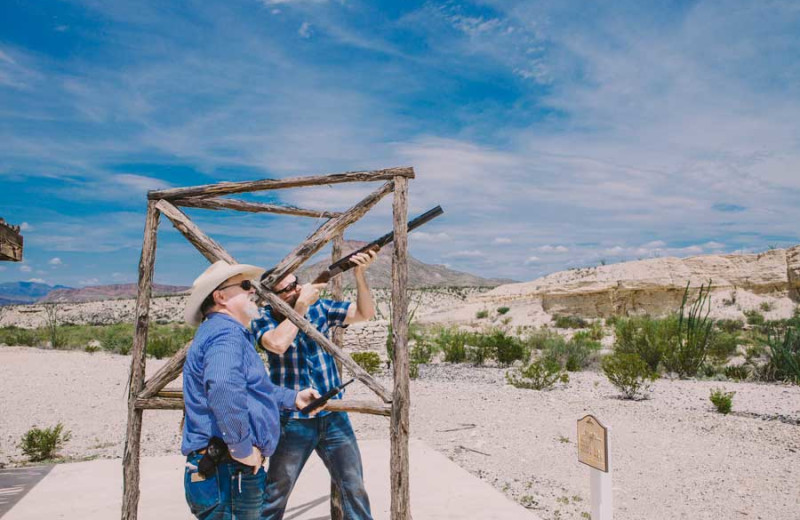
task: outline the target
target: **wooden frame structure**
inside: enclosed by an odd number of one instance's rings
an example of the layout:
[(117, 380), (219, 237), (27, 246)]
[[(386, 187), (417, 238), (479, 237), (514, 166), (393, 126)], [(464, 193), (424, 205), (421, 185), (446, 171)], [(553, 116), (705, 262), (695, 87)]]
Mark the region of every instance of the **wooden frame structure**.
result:
[(20, 226), (13, 226), (5, 222), (6, 221), (0, 217), (0, 261), (9, 261), (18, 262), (22, 261), (23, 253), (23, 238), (20, 232)]
[[(383, 402), (344, 400), (330, 402), (328, 409), (390, 416), (391, 464), (391, 520), (410, 520), (408, 439), (409, 435), (409, 364), (407, 343), (408, 329), (408, 307), (407, 290), (408, 268), (407, 244), (408, 180), (415, 177), (413, 167), (279, 179), (222, 183), (149, 192), (142, 251), (139, 266), (138, 292), (135, 310), (135, 323), (129, 380), (128, 421), (123, 461), (123, 487), (122, 520), (136, 520), (138, 516), (141, 435), (144, 409), (184, 409), (181, 389), (165, 389), (166, 385), (179, 376), (190, 344), (186, 344), (153, 376), (145, 380), (146, 349), (158, 227), (161, 215), (166, 216), (178, 231), (188, 239), (209, 262), (221, 260), (236, 264), (235, 259), (220, 245), (199, 229), (179, 207), (191, 207), (215, 210), (225, 209), (327, 218), (323, 224), (275, 266), (275, 270), (264, 282), (269, 285), (295, 270), (329, 242), (333, 240), (333, 261), (340, 257), (344, 230), (362, 217), (387, 194), (393, 193), (394, 252), (392, 262), (392, 324), (394, 351), (394, 383), (391, 392), (360, 367), (341, 349), (341, 336), (328, 339), (276, 295), (259, 289), (259, 294), (328, 352), (357, 379), (371, 389)], [(381, 187), (344, 212), (315, 211), (292, 207), (221, 198), (225, 195), (287, 188), (385, 180)], [(341, 285), (332, 284), (333, 297), (341, 297)], [(332, 493), (332, 513), (335, 517), (336, 497)]]

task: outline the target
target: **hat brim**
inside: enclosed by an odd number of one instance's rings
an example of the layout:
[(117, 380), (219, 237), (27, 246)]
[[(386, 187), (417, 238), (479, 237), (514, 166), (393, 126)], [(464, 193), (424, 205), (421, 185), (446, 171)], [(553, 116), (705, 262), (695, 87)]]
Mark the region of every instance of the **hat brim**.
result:
[(184, 317), (186, 323), (195, 326), (199, 325), (202, 321), (203, 317), (201, 311), (202, 302), (220, 285), (226, 280), (235, 276), (242, 274), (246, 275), (250, 279), (258, 280), (265, 270), (256, 266), (245, 264), (233, 264), (209, 274), (205, 276), (201, 275), (202, 280), (198, 279), (193, 287), (185, 308)]

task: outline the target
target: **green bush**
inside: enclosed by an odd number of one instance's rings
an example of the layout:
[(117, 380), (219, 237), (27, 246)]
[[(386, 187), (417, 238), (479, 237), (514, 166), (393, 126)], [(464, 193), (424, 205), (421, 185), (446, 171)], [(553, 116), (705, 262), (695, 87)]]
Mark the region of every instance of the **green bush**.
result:
[(355, 352), (351, 354), (352, 359), (362, 368), (371, 375), (375, 375), (380, 371), (381, 365), (380, 357), (378, 353), (370, 351), (363, 352)]
[(589, 333), (583, 332), (578, 332), (568, 341), (550, 341), (545, 352), (545, 356), (555, 360), (568, 371), (573, 372), (582, 370), (588, 366), (592, 355), (600, 350), (601, 346), (599, 342), (591, 340)]
[(796, 384), (800, 384), (800, 326), (793, 328), (787, 328), (785, 331), (776, 333), (770, 332), (767, 338), (768, 353), (769, 361), (767, 365), (767, 375), (770, 380), (790, 381)]
[(664, 367), (670, 372), (677, 374), (681, 378), (692, 377), (696, 375), (706, 359), (711, 341), (713, 322), (709, 317), (711, 305), (710, 297), (711, 281), (706, 285), (701, 285), (698, 295), (688, 308), (688, 313), (686, 308), (689, 296), (689, 284), (687, 283), (678, 317), (678, 326), (676, 338), (670, 342), (663, 358)]
[(488, 310), (481, 310), (476, 313), (476, 319), (483, 319), (487, 318), (489, 314)]
[(751, 310), (749, 311), (744, 311), (745, 316), (748, 324), (754, 326), (759, 326), (764, 325), (765, 319), (763, 315), (759, 312), (755, 310)]
[(557, 333), (546, 330), (535, 330), (522, 340), (522, 341), (528, 350), (532, 352), (536, 350), (541, 351), (551, 349), (550, 345), (553, 341), (560, 342), (564, 341), (562, 337)]
[(27, 431), (23, 436), (19, 446), (22, 451), (32, 462), (36, 462), (55, 458), (58, 450), (62, 447), (64, 443), (70, 440), (72, 434), (68, 431), (64, 431), (64, 427), (62, 423), (58, 423), (55, 427), (40, 429), (35, 427)]
[(720, 332), (711, 335), (711, 339), (708, 351), (708, 355), (715, 361), (719, 363), (724, 363), (732, 356), (736, 354), (739, 342), (739, 337), (737, 333)]
[(774, 308), (774, 304), (770, 302), (763, 302), (759, 305), (759, 309), (763, 312), (769, 312), (773, 310)]
[(548, 389), (552, 387), (558, 382), (566, 383), (570, 380), (567, 373), (563, 372), (559, 364), (554, 360), (545, 358), (541, 358), (521, 368), (506, 373), (506, 379), (509, 384), (515, 387), (527, 389), (542, 390)]
[(510, 308), (506, 306), (502, 306), (497, 309), (497, 313), (500, 315), (503, 315), (509, 312), (510, 310)]
[(709, 399), (714, 405), (719, 413), (724, 414), (730, 413), (732, 406), (732, 399), (736, 392), (726, 392), (720, 388), (716, 388), (711, 390)]
[(417, 339), (415, 344), (410, 348), (410, 362), (418, 364), (426, 364), (431, 362), (434, 352), (434, 348), (432, 344), (423, 339)]
[(740, 365), (734, 365), (726, 366), (723, 371), (724, 375), (729, 379), (739, 381), (745, 380), (749, 378), (750, 374), (750, 370), (748, 366), (744, 364)]
[(603, 358), (601, 365), (603, 373), (608, 379), (623, 395), (627, 399), (635, 399), (647, 397), (645, 393), (650, 387), (652, 382), (658, 378), (657, 374), (651, 370), (647, 363), (636, 354), (620, 352), (616, 352)]
[(445, 362), (459, 363), (467, 361), (467, 352), (466, 345), (472, 342), (472, 334), (468, 332), (459, 330), (457, 326), (451, 327), (442, 327), (435, 330), (431, 340), (437, 349), (443, 353)]
[(587, 321), (582, 318), (574, 316), (563, 316), (557, 315), (552, 317), (556, 328), (569, 329), (586, 328), (590, 325)]
[(605, 334), (603, 327), (600, 321), (596, 321), (591, 324), (589, 332), (589, 336), (591, 340), (597, 341), (601, 341)]
[(4, 343), (11, 346), (37, 346), (43, 343), (40, 336), (35, 329), (25, 329), (14, 326), (0, 327), (0, 343)]
[(615, 326), (616, 336), (614, 348), (616, 352), (638, 355), (642, 360), (646, 362), (652, 372), (657, 372), (664, 356), (672, 342), (676, 340), (678, 329), (678, 321), (676, 317), (670, 317), (659, 320), (646, 316), (623, 318), (618, 319)]
[(737, 319), (721, 319), (715, 321), (715, 326), (721, 331), (729, 333), (734, 333), (742, 330), (744, 326), (744, 321)]
[(474, 344), (470, 351), (470, 356), (476, 364), (481, 364), (487, 359), (493, 359), (503, 366), (507, 366), (519, 360), (525, 360), (529, 356), (529, 352), (524, 343), (516, 337), (510, 335), (499, 329), (495, 329), (485, 334), (474, 334), (471, 339)]
[(419, 364), (414, 362), (410, 362), (409, 367), (409, 378), (413, 380), (416, 380), (419, 376)]

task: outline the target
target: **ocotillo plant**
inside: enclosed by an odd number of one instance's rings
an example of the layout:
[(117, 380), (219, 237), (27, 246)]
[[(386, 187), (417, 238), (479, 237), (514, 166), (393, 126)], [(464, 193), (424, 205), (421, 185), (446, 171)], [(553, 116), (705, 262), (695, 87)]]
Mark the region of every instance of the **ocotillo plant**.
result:
[(711, 303), (710, 299), (711, 279), (707, 285), (701, 285), (698, 295), (686, 313), (686, 307), (689, 296), (689, 282), (687, 285), (682, 300), (678, 322), (678, 334), (672, 341), (670, 347), (664, 356), (663, 363), (666, 369), (682, 378), (695, 376), (706, 359), (713, 327), (713, 320), (709, 319)]

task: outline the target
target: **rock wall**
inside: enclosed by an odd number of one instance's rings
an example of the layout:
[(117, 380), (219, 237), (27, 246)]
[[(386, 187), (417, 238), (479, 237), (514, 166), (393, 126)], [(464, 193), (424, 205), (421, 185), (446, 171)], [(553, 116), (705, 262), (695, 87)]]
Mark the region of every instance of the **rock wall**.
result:
[(711, 255), (686, 258), (660, 258), (558, 272), (530, 282), (504, 285), (481, 295), (474, 296), (471, 301), (496, 305), (534, 298), (541, 298), (543, 310), (550, 314), (572, 314), (588, 317), (603, 317), (643, 313), (658, 314), (678, 309), (686, 284), (694, 288), (712, 280), (714, 293), (719, 296), (740, 290), (756, 295), (767, 295), (777, 297), (790, 297), (796, 302), (800, 301), (800, 245), (786, 250), (778, 249), (752, 255)]

